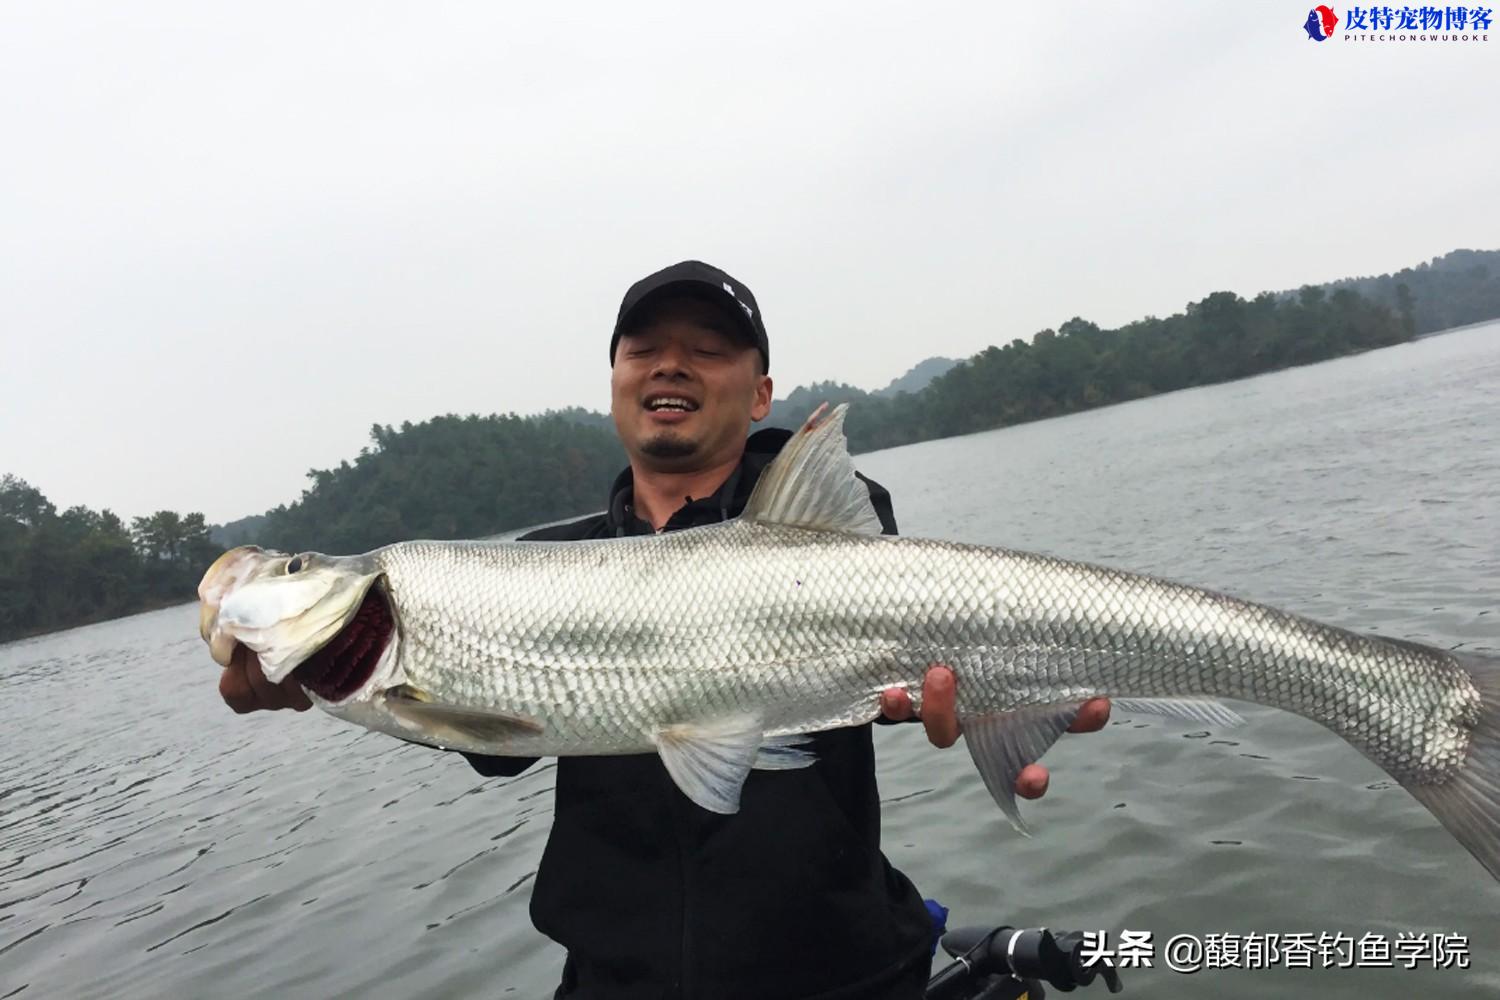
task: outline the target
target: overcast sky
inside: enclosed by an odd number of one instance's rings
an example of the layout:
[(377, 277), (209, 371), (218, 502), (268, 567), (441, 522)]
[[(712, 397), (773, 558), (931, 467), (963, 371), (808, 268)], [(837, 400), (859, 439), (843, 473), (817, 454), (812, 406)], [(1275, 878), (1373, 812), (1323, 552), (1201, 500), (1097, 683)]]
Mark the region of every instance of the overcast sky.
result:
[(371, 3), (17, 3), (0, 6), (0, 462), (64, 506), (110, 507), (126, 517), (168, 507), (226, 521), (297, 497), (306, 471), (357, 455), (371, 425), (455, 414), (608, 406), (607, 340), (621, 293), (635, 278), (689, 256), (721, 265), (754, 289), (768, 323), (777, 393), (827, 378), (875, 389), (930, 354), (962, 357), (1080, 315), (1107, 326), (1174, 311), (1216, 289), (1246, 293), (1401, 268), (1459, 247), (1500, 248), (1500, 200), (1495, 189), (1500, 38), (1466, 44), (1309, 41), (1306, 3), (1039, 4)]

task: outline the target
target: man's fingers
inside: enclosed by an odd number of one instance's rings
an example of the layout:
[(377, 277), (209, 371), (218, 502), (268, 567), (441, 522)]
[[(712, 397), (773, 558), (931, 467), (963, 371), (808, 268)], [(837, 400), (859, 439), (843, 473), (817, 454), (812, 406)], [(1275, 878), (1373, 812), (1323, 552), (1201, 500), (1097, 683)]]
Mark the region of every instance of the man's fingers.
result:
[(1087, 701), (1081, 706), (1078, 713), (1068, 731), (1072, 733), (1085, 733), (1098, 731), (1108, 724), (1111, 707), (1109, 698), (1095, 698)]
[[(1095, 698), (1083, 703), (1068, 732), (1085, 733), (1101, 730), (1108, 722), (1111, 706), (1108, 698)], [(1017, 776), (1016, 791), (1022, 798), (1032, 799), (1039, 798), (1045, 794), (1050, 784), (1050, 774), (1044, 766), (1034, 763), (1023, 768)]]
[(926, 673), (922, 691), (923, 702), (922, 719), (930, 742), (941, 748), (951, 747), (958, 739), (960, 728), (956, 713), (956, 679), (951, 669), (943, 665), (935, 664)]
[(904, 721), (912, 718), (913, 712), (910, 697), (904, 688), (893, 687), (887, 689), (882, 693), (881, 702), (882, 714), (887, 718), (897, 721)]
[(1044, 795), (1047, 790), (1050, 780), (1049, 771), (1043, 766), (1035, 763), (1026, 766), (1019, 773), (1016, 780), (1016, 793), (1025, 799), (1036, 799)]
[(301, 685), (288, 677), (281, 685), (286, 701), (287, 706), (298, 712), (307, 711), (312, 707), (313, 703)]
[[(922, 691), (922, 711), (920, 716), (930, 743), (945, 748), (953, 745), (960, 733), (960, 727), (956, 714), (956, 680), (950, 668), (936, 663), (925, 673)], [(882, 714), (893, 720), (902, 721), (913, 718), (914, 713), (910, 695), (904, 688), (887, 688), (881, 695)]]
[(245, 675), (243, 661), (232, 660), (230, 665), (222, 670), (219, 685), (220, 696), (232, 710), (241, 714), (252, 711), (257, 707), (255, 693)]
[(222, 671), (219, 684), (220, 696), (234, 712), (243, 713), (259, 710), (276, 710), (288, 708), (301, 712), (312, 708), (312, 701), (299, 684), (289, 678), (276, 685), (266, 678), (256, 655), (244, 646), (238, 645), (232, 654), (230, 665)]
[(279, 686), (266, 679), (257, 657), (246, 649), (244, 661), (245, 668), (244, 672), (249, 684), (253, 690), (260, 707), (273, 710), (285, 707), (287, 703), (285, 695)]

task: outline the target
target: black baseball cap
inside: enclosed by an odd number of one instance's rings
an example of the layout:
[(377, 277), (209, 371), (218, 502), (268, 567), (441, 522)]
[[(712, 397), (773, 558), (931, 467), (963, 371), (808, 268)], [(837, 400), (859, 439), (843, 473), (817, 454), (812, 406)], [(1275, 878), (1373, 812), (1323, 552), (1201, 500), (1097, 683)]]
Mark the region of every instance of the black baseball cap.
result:
[(755, 297), (747, 287), (722, 270), (700, 261), (688, 260), (669, 266), (638, 281), (627, 290), (621, 304), (609, 348), (610, 362), (613, 366), (617, 345), (622, 335), (632, 328), (650, 305), (666, 296), (689, 296), (699, 298), (724, 306), (746, 342), (754, 346), (762, 356), (764, 368), (769, 370), (769, 351), (767, 335)]

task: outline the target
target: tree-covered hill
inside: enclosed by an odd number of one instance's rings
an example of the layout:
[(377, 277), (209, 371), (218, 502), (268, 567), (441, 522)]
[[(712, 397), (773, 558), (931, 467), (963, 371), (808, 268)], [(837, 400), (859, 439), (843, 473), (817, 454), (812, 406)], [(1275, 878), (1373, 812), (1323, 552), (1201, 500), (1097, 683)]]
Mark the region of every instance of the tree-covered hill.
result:
[(1422, 335), (1500, 317), (1500, 251), (1481, 251), (1460, 249), (1422, 264), (1390, 274), (1339, 280), (1328, 285), (1330, 291), (1347, 288), (1399, 312), (1409, 308), (1414, 320), (1416, 335)]
[(1311, 285), (1288, 299), (1266, 292), (1249, 301), (1229, 292), (1215, 293), (1166, 319), (1146, 318), (1110, 332), (1078, 317), (1039, 333), (1029, 342), (1017, 339), (1004, 346), (992, 346), (936, 378), (921, 393), (882, 397), (845, 385), (825, 383), (795, 390), (773, 416), (773, 423), (794, 427), (818, 402), (853, 402), (846, 426), (853, 451), (866, 451), (1006, 426), (1198, 385), (1209, 384), (1397, 343), (1412, 338), (1411, 319), (1344, 288), (1330, 294)]
[(169, 510), (133, 519), (129, 527), (109, 509), (97, 512), (78, 505), (60, 513), (39, 489), (12, 475), (0, 476), (0, 641), (112, 617), (188, 599), (204, 570), (220, 551), (210, 540), (202, 513), (182, 515)]
[(0, 478), (0, 641), (188, 600), (207, 566), (225, 547), (252, 542), (296, 551), (359, 552), (399, 539), (473, 537), (596, 509), (607, 483), (623, 464), (623, 453), (611, 429), (577, 424), (577, 413), (539, 416), (443, 416), (418, 424), (372, 427), (370, 443), (355, 460), (333, 469), (309, 471), (309, 485), (298, 501), (217, 529), (213, 539), (201, 513), (160, 512), (125, 523), (112, 512), (76, 507), (60, 513), (39, 489), (11, 475)]
[[(440, 416), (420, 423), (372, 427), (370, 446), (336, 468), (310, 471), (303, 495), (287, 505), (210, 530), (201, 514), (163, 511), (126, 523), (111, 511), (74, 507), (60, 513), (39, 489), (11, 475), (0, 478), (0, 641), (191, 598), (195, 584), (214, 555), (229, 545), (253, 542), (293, 551), (359, 552), (398, 539), (477, 537), (596, 510), (624, 458), (608, 416), (574, 407), (535, 416)], [(1010, 425), (1399, 343), (1424, 332), (1500, 317), (1500, 251), (1460, 250), (1404, 271), (1246, 298), (1219, 291), (1166, 318), (1149, 317), (1109, 331), (1081, 318), (982, 351), (924, 383), (917, 377), (875, 393), (831, 382), (797, 388), (774, 406), (772, 423), (796, 427), (819, 403), (853, 402), (847, 427), (853, 451), (866, 451)]]
[(624, 463), (623, 452), (611, 428), (581, 420), (580, 413), (553, 413), (537, 417), (503, 416), (442, 416), (417, 424), (371, 427), (371, 442), (352, 463), (346, 462), (334, 469), (309, 471), (310, 484), (296, 502), (268, 511), (260, 541), (291, 551), (359, 552), (400, 539), (476, 537), (598, 509), (607, 484)]
[(929, 357), (920, 362), (884, 387), (874, 391), (875, 395), (893, 397), (904, 392), (911, 393), (921, 391), (934, 379), (944, 374), (958, 364), (960, 360), (943, 357)]

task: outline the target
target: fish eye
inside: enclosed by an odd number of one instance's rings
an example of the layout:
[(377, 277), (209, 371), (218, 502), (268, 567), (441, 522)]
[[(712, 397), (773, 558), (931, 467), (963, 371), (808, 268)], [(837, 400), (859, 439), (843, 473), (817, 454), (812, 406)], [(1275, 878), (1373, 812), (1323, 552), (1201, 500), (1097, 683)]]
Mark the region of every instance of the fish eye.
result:
[(291, 559), (287, 566), (287, 572), (291, 574), (299, 572), (303, 567), (303, 560), (301, 556), (296, 556)]

